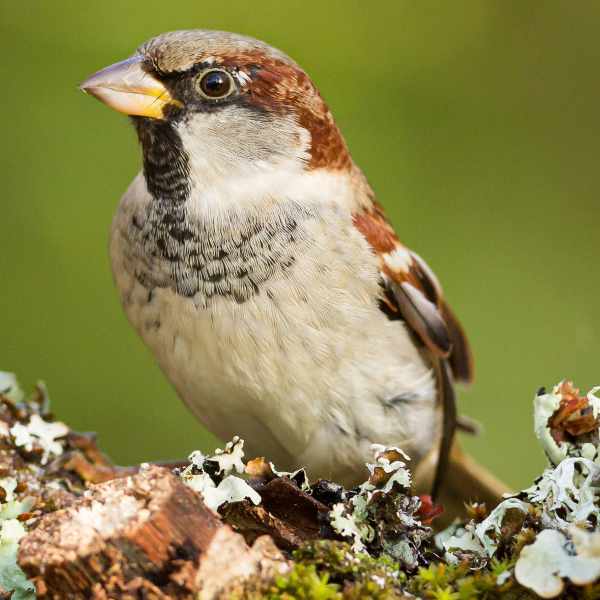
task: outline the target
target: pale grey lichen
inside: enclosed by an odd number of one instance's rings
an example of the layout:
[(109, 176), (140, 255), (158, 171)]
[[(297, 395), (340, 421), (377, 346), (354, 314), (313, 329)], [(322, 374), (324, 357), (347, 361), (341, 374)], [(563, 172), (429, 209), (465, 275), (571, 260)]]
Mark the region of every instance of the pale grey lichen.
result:
[(243, 447), (245, 442), (237, 436), (222, 449), (216, 449), (214, 456), (206, 456), (199, 451), (193, 452), (189, 457), (190, 465), (180, 473), (182, 480), (191, 488), (202, 495), (205, 504), (215, 512), (224, 504), (237, 502), (248, 499), (256, 505), (260, 504), (261, 498), (259, 494), (248, 485), (244, 479), (232, 474), (234, 472), (240, 474), (244, 473), (245, 469)]
[(409, 457), (404, 451), (397, 447), (387, 447), (380, 444), (372, 444), (371, 448), (374, 454), (375, 463), (367, 463), (367, 467), (371, 476), (370, 480), (361, 486), (368, 494), (373, 492), (375, 488), (370, 486), (370, 482), (376, 475), (378, 468), (390, 476), (381, 490), (382, 493), (389, 493), (393, 488), (396, 483), (402, 488), (408, 489), (411, 484), (411, 475), (405, 461), (410, 461)]
[[(544, 598), (553, 598), (558, 596), (564, 591), (564, 579), (570, 580), (573, 584), (581, 586), (595, 582), (600, 576), (600, 556), (590, 556), (578, 553), (576, 548), (561, 531), (550, 529), (545, 529), (538, 534), (533, 544), (524, 547), (515, 566), (515, 578), (522, 585), (532, 590), (538, 595)], [(587, 535), (584, 531), (580, 535)]]
[(570, 523), (585, 522), (593, 518), (595, 523), (600, 523), (600, 509), (599, 505), (600, 493), (600, 466), (594, 462), (584, 458), (565, 458), (555, 469), (546, 469), (538, 482), (523, 492), (531, 502), (541, 506), (543, 510), (542, 517), (544, 526), (565, 530)]
[[(374, 536), (374, 530), (366, 521), (366, 514), (365, 507), (357, 504), (352, 505), (354, 509), (349, 510), (344, 503), (336, 503), (330, 513), (330, 522), (333, 529), (343, 537), (352, 539), (352, 549), (356, 552), (366, 552), (366, 544), (372, 540)], [(361, 498), (360, 502), (364, 502)]]
[[(17, 517), (28, 512), (34, 505), (34, 499), (26, 496), (19, 500), (15, 493), (18, 483), (16, 477), (8, 476), (0, 479), (0, 486), (4, 491), (4, 502), (0, 503), (0, 588), (5, 592), (10, 594), (11, 600), (35, 600), (35, 588), (17, 564), (17, 554), (19, 542), (26, 532), (25, 526)], [(0, 394), (5, 401), (14, 404), (23, 402), (25, 396), (14, 374), (0, 371)], [(9, 436), (10, 432), (7, 424), (3, 422), (0, 431), (0, 436)]]
[(501, 502), (481, 523), (476, 524), (472, 521), (460, 527), (455, 525), (436, 536), (436, 542), (440, 548), (444, 550), (447, 562), (457, 563), (460, 558), (456, 555), (459, 550), (461, 554), (470, 553), (484, 559), (488, 559), (493, 557), (498, 547), (498, 536), (501, 532), (503, 522), (508, 510), (515, 509), (525, 514), (530, 510), (531, 505), (516, 498), (509, 498)]
[(214, 511), (217, 511), (219, 507), (226, 503), (233, 503), (248, 499), (256, 505), (260, 504), (261, 498), (259, 494), (254, 490), (241, 478), (231, 475), (225, 477), (217, 485), (207, 473), (202, 474), (194, 475), (188, 479), (184, 477), (184, 482), (195, 491), (201, 494), (206, 505)]
[(0, 587), (4, 590), (12, 593), (10, 597), (13, 600), (33, 600), (35, 597), (35, 587), (27, 578), (18, 565), (16, 560), (19, 542), (26, 532), (25, 528), (21, 522), (15, 518), (4, 520), (0, 523)]
[[(555, 597), (564, 592), (566, 580), (577, 586), (595, 583), (600, 577), (600, 532), (589, 532), (600, 525), (600, 499), (599, 428), (600, 400), (597, 395), (600, 388), (593, 388), (585, 397), (569, 382), (563, 381), (553, 388), (552, 393), (538, 394), (534, 401), (534, 426), (535, 432), (550, 462), (549, 466), (532, 486), (504, 500), (481, 522), (456, 523), (436, 536), (436, 542), (439, 548), (444, 550), (446, 562), (456, 564), (469, 557), (473, 565), (485, 564), (495, 555), (502, 538), (504, 557), (509, 551), (511, 540), (502, 537), (508, 511), (517, 511), (528, 524), (533, 543), (524, 546), (515, 562), (514, 575), (518, 582), (542, 597)], [(500, 587), (510, 579), (512, 569), (507, 569), (496, 581)]]
[(600, 558), (600, 531), (590, 532), (576, 525), (569, 526), (569, 533), (578, 555), (591, 558)]
[(63, 451), (63, 444), (58, 440), (69, 433), (69, 428), (63, 423), (56, 421), (51, 423), (43, 420), (38, 414), (32, 414), (27, 424), (23, 424), (19, 422), (15, 423), (10, 429), (10, 433), (14, 439), (14, 444), (18, 447), (22, 447), (27, 451), (31, 451), (36, 447), (40, 447), (42, 451), (42, 455), (40, 461), (42, 465), (46, 464), (49, 458), (61, 455)]
[(15, 374), (13, 373), (0, 371), (0, 394), (12, 403), (19, 403), (23, 401), (25, 397), (25, 395), (19, 384)]
[[(217, 474), (227, 475), (234, 471), (240, 474), (244, 473), (245, 469), (245, 465), (243, 461), (244, 453), (243, 448), (244, 444), (244, 440), (236, 436), (231, 441), (226, 444), (225, 449), (216, 449), (214, 455), (208, 459), (218, 464)], [(204, 460), (207, 460), (205, 456)]]
[(0, 479), (0, 486), (4, 491), (5, 496), (4, 498), (5, 502), (12, 502), (14, 499), (14, 492), (18, 484), (16, 478), (12, 477), (5, 477)]
[[(368, 480), (359, 486), (358, 493), (350, 497), (347, 502), (338, 503), (333, 508), (330, 514), (331, 525), (335, 531), (344, 537), (351, 538), (353, 549), (358, 552), (366, 552), (366, 545), (374, 539), (375, 531), (370, 521), (369, 505), (375, 492), (386, 494), (390, 492), (395, 484), (406, 490), (410, 487), (411, 477), (404, 461), (411, 460), (401, 449), (394, 447), (388, 447), (378, 444), (372, 444), (372, 448), (374, 459), (374, 463), (366, 463), (370, 476)], [(376, 480), (384, 484), (380, 487), (375, 484)]]
[(422, 524), (419, 518), (415, 516), (421, 505), (421, 499), (410, 494), (411, 476), (406, 464), (409, 458), (400, 448), (372, 444), (374, 461), (367, 464), (370, 476), (357, 490), (346, 493), (344, 501), (334, 505), (330, 513), (330, 522), (334, 531), (351, 541), (353, 551), (358, 552), (377, 551), (383, 552), (409, 569), (413, 569), (417, 566), (422, 542), (431, 535), (431, 530)]
[(305, 469), (301, 468), (291, 472), (287, 471), (281, 471), (276, 469), (275, 465), (271, 462), (268, 462), (269, 466), (272, 472), (275, 477), (282, 477), (287, 478), (296, 482), (298, 486), (302, 491), (306, 491), (310, 490), (310, 483)]

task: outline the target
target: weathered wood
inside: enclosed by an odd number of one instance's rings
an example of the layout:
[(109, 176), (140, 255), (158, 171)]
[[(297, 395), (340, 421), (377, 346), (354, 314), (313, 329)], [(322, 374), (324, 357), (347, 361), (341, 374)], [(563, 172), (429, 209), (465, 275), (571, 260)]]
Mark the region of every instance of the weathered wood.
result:
[(311, 495), (299, 489), (295, 483), (286, 477), (272, 479), (268, 482), (250, 481), (251, 486), (261, 495), (261, 504), (257, 506), (248, 501), (226, 504), (220, 511), (225, 521), (230, 524), (243, 535), (247, 542), (251, 543), (258, 537), (266, 534), (272, 537), (277, 546), (285, 550), (293, 550), (304, 542), (324, 537), (321, 522), (330, 511), (330, 507), (317, 500)]
[(270, 537), (265, 535), (258, 538), (250, 548), (240, 534), (233, 533), (229, 527), (223, 527), (214, 536), (209, 547), (203, 555), (196, 577), (198, 600), (228, 600), (232, 597), (239, 598), (246, 598), (246, 587), (248, 580), (252, 579), (253, 584), (272, 581), (276, 575), (284, 573), (290, 569), (290, 564), (283, 556)]
[(223, 525), (219, 518), (206, 507), (199, 496), (168, 471), (159, 467), (151, 467), (132, 477), (121, 478), (91, 487), (90, 492), (69, 507), (44, 516), (37, 527), (21, 541), (18, 558), (20, 566), (37, 584), (39, 598), (66, 598), (141, 597), (145, 594), (157, 598), (170, 597), (179, 598), (190, 597), (196, 585), (195, 574), (200, 556), (209, 546), (213, 537)]
[(243, 589), (245, 580), (252, 577), (254, 582), (270, 579), (289, 568), (288, 563), (270, 538), (262, 537), (251, 547), (202, 502), (202, 498), (168, 470), (157, 466), (140, 470), (137, 474), (91, 486), (89, 492), (73, 501), (70, 506), (42, 516), (33, 530), (20, 542), (18, 564), (36, 584), (38, 598), (59, 599), (133, 600), (150, 598), (156, 600), (198, 598), (212, 600), (229, 598), (230, 591)]

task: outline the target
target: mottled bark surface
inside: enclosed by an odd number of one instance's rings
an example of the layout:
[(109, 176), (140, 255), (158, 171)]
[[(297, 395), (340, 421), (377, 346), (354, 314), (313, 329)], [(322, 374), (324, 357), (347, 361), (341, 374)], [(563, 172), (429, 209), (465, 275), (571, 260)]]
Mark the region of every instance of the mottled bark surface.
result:
[(293, 550), (304, 542), (327, 537), (325, 530), (328, 526), (326, 515), (330, 512), (330, 507), (298, 488), (292, 480), (285, 478), (275, 478), (265, 484), (256, 480), (251, 482), (253, 488), (260, 493), (262, 501), (257, 507), (248, 501), (239, 502), (225, 505), (221, 513), (226, 522), (242, 533), (247, 542), (251, 543), (258, 537), (265, 534), (271, 535), (277, 546), (285, 550)]
[(156, 594), (162, 589), (173, 595), (182, 596), (193, 591), (195, 566), (217, 531), (222, 525), (218, 517), (205, 507), (198, 495), (188, 488), (169, 472), (159, 467), (152, 467), (135, 475), (92, 486), (87, 494), (67, 508), (46, 515), (21, 542), (18, 557), (21, 568), (36, 582), (39, 596), (53, 598), (75, 598), (102, 597), (103, 591), (109, 594), (146, 591)]
[[(72, 432), (49, 413), (46, 391), (40, 386), (26, 403), (11, 377), (0, 398), (0, 547), (0, 597), (34, 600), (34, 590), (38, 599), (92, 599), (107, 600), (178, 599), (219, 600), (271, 598), (404, 598), (405, 577), (437, 558), (428, 524), (441, 513), (428, 497), (413, 497), (401, 451), (391, 448), (374, 454), (371, 477), (362, 487), (349, 491), (330, 481), (309, 482), (305, 472), (281, 473), (263, 457), (244, 461), (243, 441), (236, 438), (210, 457), (194, 451), (186, 463), (123, 468), (113, 465), (98, 449), (93, 435)], [(490, 499), (499, 494), (496, 480), (481, 477), (478, 466), (464, 461), (466, 477), (453, 482), (452, 492), (461, 501), (478, 487), (470, 482), (485, 481)]]
[(205, 506), (199, 495), (186, 486), (168, 470), (160, 467), (149, 467), (134, 475), (91, 486), (89, 492), (66, 508), (45, 515), (34, 529), (21, 541), (18, 558), (20, 566), (36, 584), (38, 597), (55, 599), (74, 598), (193, 598), (195, 592), (203, 590), (201, 597), (210, 598), (235, 578), (248, 576), (262, 570), (268, 573), (267, 563), (274, 560), (284, 562), (274, 545), (267, 550), (263, 541), (257, 548), (249, 548), (242, 537), (234, 532), (214, 513)]

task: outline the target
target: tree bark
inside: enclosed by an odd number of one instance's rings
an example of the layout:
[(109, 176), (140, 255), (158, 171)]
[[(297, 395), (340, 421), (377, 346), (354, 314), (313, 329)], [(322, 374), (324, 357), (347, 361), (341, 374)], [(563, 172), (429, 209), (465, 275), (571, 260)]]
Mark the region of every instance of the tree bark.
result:
[(185, 485), (168, 470), (154, 465), (134, 475), (91, 486), (90, 491), (68, 507), (43, 516), (38, 525), (20, 543), (18, 561), (22, 569), (35, 582), (39, 598), (62, 599), (66, 598), (81, 599), (191, 598), (201, 591), (201, 598), (214, 598), (236, 578), (260, 572), (270, 573), (274, 568), (283, 569), (286, 563), (274, 545), (263, 541), (251, 548), (202, 502), (200, 496)]

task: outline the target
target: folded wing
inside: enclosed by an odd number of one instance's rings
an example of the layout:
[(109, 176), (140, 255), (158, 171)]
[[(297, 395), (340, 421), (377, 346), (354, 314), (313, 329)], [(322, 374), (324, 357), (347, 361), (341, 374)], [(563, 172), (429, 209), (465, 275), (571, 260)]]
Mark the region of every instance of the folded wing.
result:
[(439, 400), (443, 408), (443, 423), (439, 457), (434, 484), (434, 494), (437, 490), (447, 467), (456, 424), (456, 411), (453, 381), (470, 382), (473, 378), (473, 362), (469, 343), (458, 320), (444, 299), (441, 287), (436, 277), (423, 259), (402, 244), (387, 220), (382, 209), (376, 202), (370, 207), (354, 214), (354, 224), (371, 246), (379, 261), (382, 291), (380, 306), (389, 318), (404, 321), (416, 340), (429, 357), (437, 379)]

